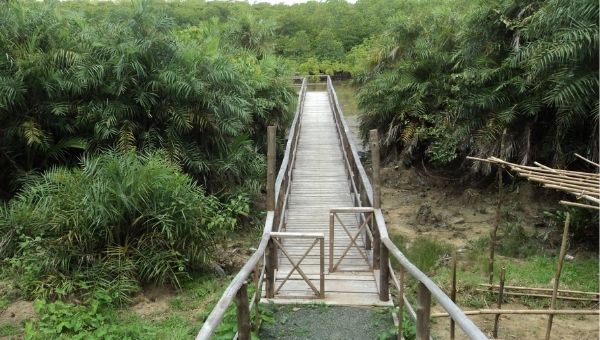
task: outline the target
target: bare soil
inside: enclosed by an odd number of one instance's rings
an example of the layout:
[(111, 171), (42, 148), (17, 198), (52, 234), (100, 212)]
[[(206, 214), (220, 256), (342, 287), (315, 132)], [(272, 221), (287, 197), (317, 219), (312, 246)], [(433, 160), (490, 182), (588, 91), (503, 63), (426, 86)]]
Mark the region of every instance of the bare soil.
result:
[[(499, 321), (499, 326), (498, 339), (544, 339), (548, 320), (548, 315), (502, 315)], [(595, 340), (599, 339), (598, 324), (598, 317), (588, 316), (556, 316), (554, 319), (551, 334), (551, 339), (556, 340), (560, 339)], [(494, 324), (494, 315), (474, 315), (469, 317), (485, 332), (488, 337), (492, 338), (492, 332)], [(440, 318), (435, 320), (432, 326), (432, 330), (438, 339), (445, 339), (449, 338), (449, 318)], [(525, 305), (514, 303), (503, 305), (503, 309), (528, 309)], [(468, 339), (457, 326), (456, 339)], [(433, 312), (443, 312), (441, 307), (433, 308)]]
[[(496, 219), (497, 193), (488, 189), (482, 189), (460, 185), (456, 181), (441, 179), (412, 168), (406, 169), (401, 165), (393, 165), (382, 169), (382, 206), (388, 227), (391, 231), (401, 235), (409, 242), (419, 236), (425, 236), (432, 239), (445, 241), (459, 248), (463, 247), (470, 241), (488, 235)], [(544, 203), (540, 203), (539, 197), (545, 194), (528, 183), (523, 183), (516, 189), (505, 194), (505, 206), (509, 206), (526, 227), (533, 228), (539, 220), (543, 207), (549, 207)]]
[[(0, 310), (0, 328), (4, 327), (11, 326), (17, 329), (22, 329), (25, 322), (36, 317), (36, 314), (33, 307), (33, 302), (21, 300), (17, 300), (8, 305), (4, 310)], [(6, 339), (12, 339), (16, 337), (6, 337)], [(15, 338), (21, 338), (21, 335), (19, 335)], [(5, 337), (0, 336), (0, 340)]]
[[(489, 234), (495, 221), (497, 200), (497, 194), (491, 189), (481, 189), (465, 187), (456, 182), (438, 178), (421, 170), (406, 169), (401, 165), (391, 165), (382, 170), (382, 207), (390, 233), (401, 235), (408, 244), (418, 237), (422, 236), (452, 244), (459, 249), (464, 247), (471, 241)], [(543, 210), (553, 207), (553, 196), (527, 183), (523, 183), (519, 187), (509, 189), (505, 195), (505, 205), (511, 209), (511, 213), (522, 222), (525, 228), (530, 230), (540, 227), (541, 214)], [(500, 320), (499, 339), (544, 339), (548, 317), (544, 315), (503, 315)], [(555, 316), (552, 330), (552, 339), (599, 339), (599, 316)], [(439, 318), (433, 322), (433, 331), (436, 339), (449, 339), (449, 318)], [(494, 321), (494, 315), (471, 316), (474, 322), (491, 337)], [(514, 302), (504, 305), (502, 309), (529, 309), (525, 305)], [(433, 312), (444, 312), (439, 306), (434, 306)], [(457, 330), (457, 339), (467, 338)]]

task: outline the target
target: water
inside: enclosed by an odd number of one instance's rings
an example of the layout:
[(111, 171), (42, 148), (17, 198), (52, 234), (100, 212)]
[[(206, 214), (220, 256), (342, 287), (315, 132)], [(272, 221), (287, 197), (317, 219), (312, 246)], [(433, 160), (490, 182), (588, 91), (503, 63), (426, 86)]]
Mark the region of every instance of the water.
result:
[(344, 80), (342, 81), (333, 81), (333, 84), (338, 97), (338, 100), (340, 104), (345, 117), (355, 117), (359, 115), (360, 111), (358, 107), (358, 101), (357, 97), (358, 89), (355, 85), (352, 84), (350, 80)]
[(334, 81), (333, 84), (342, 110), (347, 124), (351, 131), (349, 137), (350, 141), (354, 144), (358, 152), (363, 152), (364, 150), (363, 144), (360, 136), (359, 117), (361, 112), (358, 106), (358, 102), (357, 98), (358, 88), (348, 80), (342, 81)]

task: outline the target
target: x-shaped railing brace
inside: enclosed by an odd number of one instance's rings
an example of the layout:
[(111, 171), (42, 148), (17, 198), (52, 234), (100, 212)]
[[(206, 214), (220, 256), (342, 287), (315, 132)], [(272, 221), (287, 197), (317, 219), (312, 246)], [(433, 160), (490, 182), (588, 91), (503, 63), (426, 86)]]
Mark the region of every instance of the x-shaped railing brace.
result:
[[(324, 298), (325, 294), (324, 283), (324, 235), (317, 233), (302, 233), (280, 232), (271, 232), (271, 238), (276, 247), (280, 249), (281, 251), (289, 261), (292, 266), (292, 268), (280, 284), (275, 291), (276, 295), (295, 271), (297, 272), (319, 298)], [(300, 265), (317, 243), (321, 244), (320, 245), (320, 289), (317, 288), (300, 267)], [(291, 256), (280, 241), (283, 238), (314, 238), (314, 241), (296, 263)]]
[[(330, 235), (329, 264), (329, 272), (334, 272), (352, 247), (356, 248), (361, 256), (369, 266), (371, 266), (369, 262), (367, 254), (356, 243), (363, 230), (368, 227), (369, 222), (373, 219), (373, 208), (360, 208), (346, 208), (330, 209), (330, 222), (329, 229)], [(342, 254), (334, 265), (334, 255), (335, 235), (334, 231), (335, 223), (336, 218), (345, 232), (350, 239), (350, 244), (347, 246)], [(338, 213), (353, 213), (368, 214), (368, 215), (358, 229), (356, 234), (353, 237), (348, 228), (339, 217)]]

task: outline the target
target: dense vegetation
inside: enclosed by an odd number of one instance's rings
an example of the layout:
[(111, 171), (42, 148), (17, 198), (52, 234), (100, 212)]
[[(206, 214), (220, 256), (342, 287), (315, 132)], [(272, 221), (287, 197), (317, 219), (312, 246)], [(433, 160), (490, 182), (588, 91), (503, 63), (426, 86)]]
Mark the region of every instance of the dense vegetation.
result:
[(28, 4), (12, 3), (4, 6), (0, 30), (0, 124), (2, 131), (0, 142), (0, 184), (5, 196), (10, 195), (18, 185), (19, 176), (30, 171), (44, 169), (56, 164), (75, 164), (82, 151), (96, 152), (109, 148), (121, 150), (165, 150), (167, 156), (212, 192), (235, 191), (239, 186), (256, 191), (262, 177), (262, 135), (266, 124), (286, 124), (294, 97), (292, 90), (287, 86), (289, 73), (272, 57), (259, 58), (250, 50), (231, 42), (220, 42), (220, 34), (209, 25), (192, 29), (175, 31), (172, 19), (158, 14), (144, 2), (133, 7), (122, 5), (118, 16), (88, 18), (65, 10), (54, 4)]
[[(436, 165), (456, 164), (463, 161), (465, 155), (487, 156), (494, 155), (524, 164), (537, 160), (555, 166), (564, 167), (573, 161), (575, 152), (598, 160), (598, 47), (598, 2), (591, 0), (568, 1), (564, 0), (534, 1), (505, 0), (480, 3), (477, 7), (473, 2), (452, 1), (453, 5), (430, 4), (430, 11), (424, 10), (404, 14), (395, 19), (380, 38), (379, 57), (364, 78), (366, 83), (360, 94), (360, 104), (366, 113), (362, 119), (364, 133), (375, 127), (382, 132), (384, 146), (413, 160), (423, 159)], [(490, 166), (477, 169), (489, 173)], [(470, 10), (455, 10), (466, 7)]]
[(99, 293), (109, 296), (112, 303), (126, 303), (145, 283), (180, 285), (180, 279), (207, 266), (214, 260), (213, 246), (229, 231), (241, 226), (254, 196), (260, 192), (264, 176), (264, 134), (267, 125), (278, 125), (282, 134), (288, 124), (295, 101), (289, 69), (273, 55), (233, 38), (244, 27), (242, 22), (223, 24), (208, 22), (192, 27), (180, 28), (174, 19), (161, 14), (148, 2), (120, 6), (113, 15), (86, 15), (57, 3), (10, 2), (3, 4), (0, 20), (0, 188), (3, 197), (12, 199), (0, 209), (0, 253), (3, 276), (12, 278), (21, 295), (28, 298), (75, 298), (94, 299)]

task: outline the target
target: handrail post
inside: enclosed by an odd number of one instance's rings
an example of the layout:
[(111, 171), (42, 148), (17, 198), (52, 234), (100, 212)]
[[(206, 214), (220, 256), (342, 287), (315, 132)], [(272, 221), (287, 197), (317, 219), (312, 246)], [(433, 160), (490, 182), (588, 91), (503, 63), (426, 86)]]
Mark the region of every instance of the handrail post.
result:
[[(267, 211), (274, 211), (273, 224), (273, 231), (278, 231), (279, 219), (280, 214), (275, 211), (275, 194), (276, 142), (276, 126), (267, 126), (267, 133), (267, 198), (266, 205)], [(266, 298), (274, 298), (275, 273), (275, 269), (277, 265), (277, 251), (273, 242), (271, 239), (269, 239), (265, 261), (266, 265)]]
[(416, 329), (416, 339), (421, 340), (429, 340), (430, 336), (430, 326), (431, 304), (431, 293), (425, 285), (421, 282), (419, 282), (417, 295), (418, 303), (416, 314), (417, 314)]
[(329, 257), (328, 261), (329, 265), (329, 273), (333, 272), (334, 250), (334, 245), (335, 233), (334, 229), (335, 219), (334, 213), (330, 212), (329, 217)]
[[(370, 146), (372, 167), (373, 189), (373, 209), (380, 209), (380, 157), (379, 148), (378, 133), (376, 129), (370, 130)], [(374, 239), (372, 243), (373, 259), (373, 269), (380, 269), (380, 264), (381, 240), (377, 224), (374, 220), (373, 225), (373, 233)]]
[(272, 239), (270, 238), (267, 245), (265, 257), (265, 286), (266, 284), (265, 294), (267, 298), (274, 298), (275, 282), (275, 269), (276, 263), (275, 265), (276, 248), (274, 243)]
[(237, 324), (238, 340), (251, 340), (250, 323), (250, 314), (248, 298), (247, 289), (247, 284), (248, 283), (244, 282), (236, 294), (237, 320)]
[(387, 247), (383, 244), (384, 245), (380, 245), (380, 249), (381, 253), (380, 258), (380, 278), (379, 297), (381, 301), (389, 301), (389, 280), (390, 276), (389, 259), (389, 252)]
[(275, 165), (276, 156), (275, 151), (276, 153), (276, 126), (268, 126), (267, 129), (267, 188), (266, 186), (267, 198), (266, 205), (267, 211), (275, 211), (275, 171), (276, 163)]

